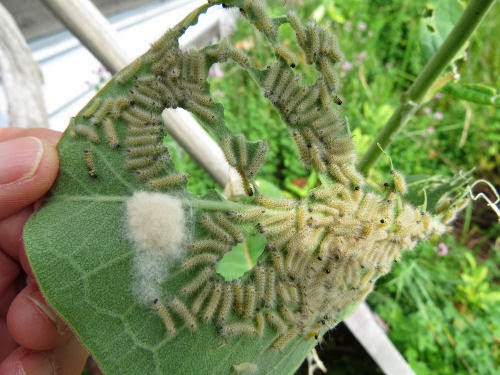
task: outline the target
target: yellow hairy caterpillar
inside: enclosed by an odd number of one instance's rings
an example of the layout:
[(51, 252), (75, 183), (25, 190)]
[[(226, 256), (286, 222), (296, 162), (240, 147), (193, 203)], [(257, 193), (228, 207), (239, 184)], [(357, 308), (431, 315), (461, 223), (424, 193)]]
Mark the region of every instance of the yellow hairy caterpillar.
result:
[(284, 262), (283, 255), (280, 251), (276, 250), (271, 250), (271, 255), (274, 267), (277, 271), (278, 275), (282, 277), (285, 276), (285, 267)]
[(281, 349), (287, 345), (290, 341), (296, 337), (298, 333), (297, 328), (293, 327), (295, 328), (291, 328), (287, 331), (278, 337), (271, 345), (273, 349)]
[(255, 151), (246, 169), (246, 175), (252, 178), (256, 175), (258, 170), (265, 161), (266, 156), (268, 149), (267, 143), (263, 142), (259, 142)]
[(104, 100), (104, 102), (100, 106), (95, 112), (90, 121), (91, 121), (92, 124), (97, 125), (102, 122), (102, 121), (105, 117), (111, 110), (113, 106), (114, 101), (112, 98), (108, 98)]
[(80, 124), (78, 124), (74, 126), (75, 133), (77, 134), (86, 137), (88, 140), (95, 144), (99, 144), (100, 142), (100, 138), (96, 130), (89, 126)]
[(127, 149), (128, 156), (133, 158), (137, 157), (152, 156), (157, 156), (168, 152), (166, 145), (159, 143), (161, 144), (149, 144), (141, 146), (134, 146)]
[(264, 301), (266, 307), (272, 307), (275, 305), (276, 301), (276, 297), (275, 282), (276, 278), (274, 269), (270, 268), (272, 269), (269, 269), (266, 276), (267, 282), (267, 286), (265, 290)]
[(259, 0), (244, 0), (244, 10), (254, 16), (254, 23), (257, 28), (258, 29), (266, 34), (269, 38), (273, 39), (277, 39), (277, 28), (272, 19), (267, 12), (263, 3)]
[(128, 128), (128, 135), (130, 138), (142, 136), (147, 136), (154, 135), (161, 138), (161, 136), (163, 132), (162, 126), (158, 125), (140, 126), (133, 126), (129, 125)]
[(203, 289), (198, 293), (192, 304), (191, 309), (191, 313), (196, 316), (200, 310), (203, 304), (206, 300), (213, 288), (213, 286), (211, 283), (207, 283)]
[(162, 320), (167, 331), (169, 335), (174, 336), (176, 333), (176, 329), (175, 324), (173, 320), (167, 307), (161, 303), (158, 299), (155, 299), (153, 303), (155, 304), (153, 305), (155, 310)]
[(192, 314), (184, 303), (176, 297), (174, 297), (174, 299), (170, 301), (170, 306), (174, 312), (178, 314), (183, 320), (188, 327), (194, 332), (197, 328), (197, 324), (196, 319)]
[(131, 115), (144, 121), (149, 124), (154, 124), (161, 123), (161, 119), (159, 115), (147, 111), (136, 106), (132, 106), (127, 110)]
[(263, 314), (261, 311), (257, 311), (256, 314), (256, 328), (257, 334), (259, 337), (262, 336), (265, 328), (265, 319)]
[(194, 242), (187, 247), (190, 252), (202, 252), (206, 250), (215, 251), (222, 254), (230, 250), (231, 245), (226, 243), (221, 243), (220, 241), (212, 239), (201, 239), (203, 240), (198, 240)]
[(188, 99), (185, 103), (186, 109), (193, 113), (201, 119), (209, 123), (213, 124), (219, 122), (219, 116), (213, 110), (206, 106), (202, 105), (197, 102), (193, 100)]
[(111, 110), (111, 113), (114, 119), (118, 119), (119, 118), (122, 111), (131, 105), (131, 101), (129, 98), (125, 97), (116, 97), (114, 100), (113, 106)]
[(273, 93), (273, 89), (283, 67), (282, 63), (279, 61), (275, 61), (268, 69), (268, 71), (265, 79), (264, 80), (263, 85), (265, 96), (268, 97)]
[(181, 293), (184, 295), (188, 295), (192, 294), (198, 290), (212, 277), (213, 271), (213, 267), (208, 266), (203, 269), (185, 285), (181, 289)]
[(297, 15), (294, 11), (290, 10), (287, 14), (288, 21), (291, 26), (295, 32), (296, 34), (297, 40), (302, 49), (305, 49), (307, 44), (307, 36), (305, 31), (298, 16)]
[(254, 285), (248, 284), (250, 285), (246, 285), (245, 301), (244, 303), (243, 314), (246, 319), (253, 319), (254, 315), (255, 315), (256, 305), (256, 289)]
[(405, 180), (403, 176), (399, 171), (392, 169), (391, 171), (391, 175), (393, 179), (394, 186), (396, 191), (397, 192), (403, 195), (407, 193), (407, 188)]
[(101, 103), (101, 99), (99, 98), (94, 98), (87, 106), (82, 113), (83, 117), (86, 118), (90, 118), (96, 111), (99, 107)]
[(306, 34), (308, 35), (307, 44), (308, 48), (306, 52), (307, 52), (307, 63), (311, 64), (316, 61), (319, 56), (320, 48), (320, 44), (319, 27), (313, 23), (309, 23), (306, 27)]
[(267, 211), (263, 208), (257, 207), (258, 208), (254, 208), (243, 211), (228, 211), (227, 210), (226, 215), (233, 217), (238, 221), (242, 222), (246, 222), (253, 221), (264, 215)]
[(241, 280), (238, 279), (232, 282), (232, 287), (234, 306), (235, 310), (237, 314), (242, 315), (244, 310), (244, 293), (243, 286)]
[(113, 122), (110, 118), (106, 118), (103, 123), (104, 134), (109, 146), (114, 149), (119, 147), (120, 145), (119, 139)]
[(213, 289), (212, 295), (208, 301), (207, 305), (202, 316), (202, 320), (206, 323), (207, 323), (212, 320), (213, 317), (220, 302), (222, 294), (222, 286), (220, 282), (218, 282)]
[(147, 157), (140, 157), (136, 158), (128, 159), (125, 161), (125, 165), (126, 169), (136, 169), (143, 168), (153, 163), (154, 159), (154, 158), (150, 156), (145, 156)]
[(265, 267), (261, 264), (259, 262), (255, 268), (255, 279), (256, 301), (258, 305), (264, 298), (265, 289), (266, 283), (266, 272)]
[(133, 62), (117, 73), (115, 77), (115, 81), (121, 85), (123, 85), (129, 82), (133, 79), (135, 75), (140, 69), (142, 65), (142, 61), (139, 59)]
[(233, 244), (235, 243), (233, 236), (224, 229), (214, 221), (210, 215), (206, 213), (204, 213), (201, 218), (201, 222), (204, 228), (217, 239), (224, 243)]
[(222, 326), (220, 330), (220, 334), (224, 336), (229, 336), (242, 335), (242, 334), (250, 336), (258, 336), (258, 333), (256, 329), (252, 324), (248, 323), (240, 322), (228, 324)]
[(232, 309), (233, 305), (233, 298), (232, 285), (229, 283), (225, 283), (223, 292), (222, 301), (217, 317), (217, 321), (220, 323), (226, 322), (227, 321)]
[(160, 110), (164, 107), (163, 103), (159, 100), (146, 95), (135, 90), (131, 90), (130, 94), (136, 104), (140, 104), (146, 108), (153, 110)]
[(150, 187), (155, 188), (163, 188), (177, 185), (184, 184), (187, 180), (187, 175), (183, 173), (175, 173), (166, 176), (154, 179), (149, 180), (147, 183)]
[(162, 137), (158, 134), (147, 134), (143, 135), (131, 136), (129, 135), (126, 140), (127, 145), (132, 146), (141, 146), (151, 144), (156, 144), (161, 141)]
[(84, 149), (84, 158), (88, 174), (91, 178), (97, 178), (97, 174), (92, 150), (88, 149)]
[(219, 256), (215, 254), (209, 253), (203, 253), (189, 257), (182, 263), (181, 267), (183, 270), (187, 270), (191, 269), (200, 265), (213, 264), (214, 264), (219, 260)]
[(215, 220), (217, 224), (233, 237), (234, 242), (242, 242), (244, 239), (244, 235), (242, 231), (235, 225), (230, 221), (229, 221), (225, 215), (219, 212), (215, 214)]
[(279, 210), (289, 210), (293, 208), (296, 202), (296, 201), (292, 199), (282, 198), (273, 198), (261, 195), (259, 195), (255, 197), (256, 202), (265, 207), (268, 208)]
[(285, 333), (288, 329), (288, 327), (284, 320), (279, 316), (277, 312), (270, 310), (268, 310), (265, 315), (270, 324), (280, 333)]

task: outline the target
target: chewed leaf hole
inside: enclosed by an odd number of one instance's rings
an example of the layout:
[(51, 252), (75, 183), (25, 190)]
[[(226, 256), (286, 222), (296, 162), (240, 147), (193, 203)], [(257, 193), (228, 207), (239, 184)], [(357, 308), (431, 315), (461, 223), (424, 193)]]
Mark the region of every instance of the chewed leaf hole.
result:
[(251, 270), (255, 267), (257, 260), (263, 252), (266, 242), (266, 238), (259, 234), (256, 234), (248, 237), (243, 242), (236, 245), (228, 252), (223, 257), (218, 263), (215, 270), (227, 281), (229, 281), (240, 278), (247, 272)]

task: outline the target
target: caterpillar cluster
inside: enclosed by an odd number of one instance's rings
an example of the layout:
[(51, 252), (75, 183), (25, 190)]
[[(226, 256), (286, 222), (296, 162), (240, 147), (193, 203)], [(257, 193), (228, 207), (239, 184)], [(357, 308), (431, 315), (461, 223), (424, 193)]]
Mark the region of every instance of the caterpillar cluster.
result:
[[(123, 153), (123, 167), (150, 189), (163, 191), (181, 186), (186, 182), (186, 174), (170, 173), (170, 155), (163, 141), (165, 135), (160, 115), (163, 108), (184, 107), (202, 120), (219, 140), (228, 161), (241, 175), (251, 204), (249, 208), (223, 212), (214, 208), (198, 213), (196, 237), (187, 247), (187, 254), (180, 267), (186, 281), (179, 289), (157, 297), (151, 304), (164, 323), (167, 334), (173, 337), (183, 325), (194, 332), (202, 324), (214, 324), (219, 335), (228, 336), (243, 335), (261, 337), (267, 332), (275, 332), (274, 349), (281, 349), (298, 336), (307, 339), (316, 338), (342, 319), (348, 308), (363, 300), (372, 289), (376, 279), (389, 271), (393, 262), (400, 259), (402, 249), (411, 249), (420, 240), (443, 229), (431, 215), (403, 202), (401, 198), (408, 190), (403, 177), (397, 170), (391, 171), (392, 183), (380, 194), (365, 190), (364, 179), (354, 167), (355, 157), (353, 142), (335, 106), (343, 103), (338, 96), (334, 67), (341, 57), (334, 38), (327, 29), (310, 22), (304, 26), (292, 11), (282, 18), (270, 18), (261, 1), (228, 0), (225, 5), (237, 5), (252, 24), (266, 35), (273, 47), (277, 60), (261, 71), (255, 68), (246, 54), (225, 42), (200, 50), (180, 51), (177, 39), (185, 31), (185, 27), (176, 27), (168, 32), (143, 56), (117, 74), (106, 97), (102, 95), (92, 100), (70, 124), (70, 135), (88, 141), (83, 155), (86, 172), (93, 179), (98, 178), (100, 165), (92, 150), (103, 142), (107, 151)], [(274, 104), (289, 127), (302, 161), (324, 175), (323, 184), (303, 200), (266, 198), (253, 190), (252, 182), (265, 159), (267, 146), (264, 142), (250, 143), (241, 135), (233, 136), (224, 125), (222, 108), (210, 95), (206, 79), (208, 68), (213, 62), (232, 60), (248, 71), (263, 88), (265, 96)], [(231, 281), (225, 280), (215, 272), (218, 261), (250, 233), (259, 232), (267, 241), (257, 265), (242, 277)], [(308, 64), (318, 71), (319, 78), (312, 84), (306, 84), (293, 69), (298, 63), (297, 56), (278, 41), (278, 26), (284, 22), (291, 24)], [(445, 201), (441, 210), (444, 223), (458, 209)]]
[[(187, 176), (181, 173), (167, 173), (170, 163), (170, 155), (163, 141), (164, 129), (161, 118), (161, 111), (165, 108), (175, 108), (180, 106), (190, 111), (207, 123), (221, 123), (221, 110), (209, 94), (205, 80), (209, 64), (204, 53), (192, 50), (184, 52), (179, 49), (178, 39), (184, 28), (177, 27), (166, 33), (160, 40), (153, 44), (149, 52), (120, 71), (114, 78), (114, 84), (129, 91), (126, 95), (110, 95), (104, 99), (100, 96), (93, 99), (70, 124), (70, 132), (75, 137), (83, 137), (97, 146), (103, 138), (110, 148), (118, 151), (121, 145), (126, 145), (124, 167), (150, 188), (162, 190), (178, 187), (186, 182)], [(93, 178), (98, 177), (95, 165), (91, 166), (91, 152), (86, 152), (84, 157), (89, 176)]]
[[(339, 322), (348, 308), (363, 300), (373, 288), (375, 280), (389, 271), (393, 263), (400, 259), (402, 249), (412, 249), (418, 241), (440, 229), (430, 214), (400, 202), (401, 192), (391, 188), (383, 195), (363, 191), (361, 187), (333, 183), (316, 189), (304, 200), (270, 198), (260, 195), (254, 196), (254, 207), (244, 210), (200, 214), (199, 223), (206, 235), (188, 245), (189, 254), (180, 267), (191, 276), (176, 298), (186, 309), (172, 308), (172, 300), (161, 305), (191, 329), (201, 323), (214, 323), (222, 336), (246, 335), (259, 337), (263, 335), (267, 327), (276, 332), (277, 337), (271, 347), (281, 349), (291, 340), (299, 336), (305, 339), (318, 338), (324, 330)], [(226, 281), (216, 275), (215, 266), (222, 256), (244, 239), (246, 232), (257, 229), (266, 239), (267, 243), (257, 265), (241, 279)], [(167, 333), (175, 332), (166, 321)]]

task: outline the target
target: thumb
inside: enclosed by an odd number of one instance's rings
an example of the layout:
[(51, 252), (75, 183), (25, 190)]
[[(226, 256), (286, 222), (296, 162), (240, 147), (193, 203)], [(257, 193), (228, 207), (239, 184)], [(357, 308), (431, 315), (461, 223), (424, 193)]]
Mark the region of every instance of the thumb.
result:
[(43, 196), (51, 187), (57, 175), (58, 167), (58, 154), (54, 147), (46, 141), (35, 137), (30, 136), (26, 137), (16, 138), (0, 142), (0, 220), (14, 213), (31, 204)]

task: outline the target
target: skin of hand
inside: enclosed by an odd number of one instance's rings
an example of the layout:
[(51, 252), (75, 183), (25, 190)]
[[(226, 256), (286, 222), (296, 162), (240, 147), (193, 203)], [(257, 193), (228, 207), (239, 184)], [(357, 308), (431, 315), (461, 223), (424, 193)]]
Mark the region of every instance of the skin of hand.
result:
[(58, 172), (59, 162), (55, 145), (60, 137), (60, 133), (46, 129), (1, 128), (0, 133), (0, 375), (40, 375), (51, 374), (66, 375), (81, 374), (88, 354), (68, 327), (47, 304), (39, 290), (27, 259), (22, 239), (23, 226), (54, 182)]

